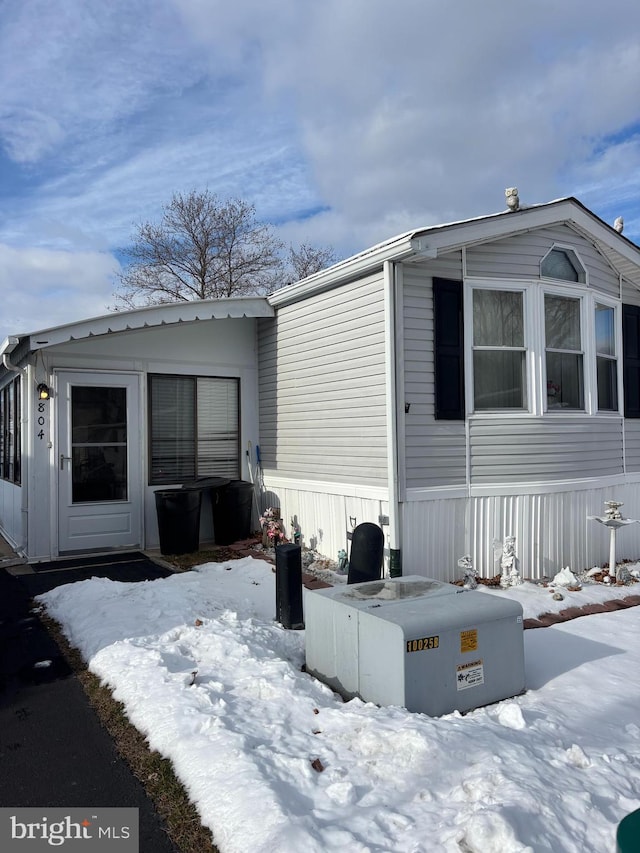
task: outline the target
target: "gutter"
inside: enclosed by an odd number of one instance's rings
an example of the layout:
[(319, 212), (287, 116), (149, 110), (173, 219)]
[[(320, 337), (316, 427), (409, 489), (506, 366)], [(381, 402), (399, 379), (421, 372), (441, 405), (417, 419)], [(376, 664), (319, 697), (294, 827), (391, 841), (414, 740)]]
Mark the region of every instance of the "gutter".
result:
[(0, 348), (0, 352), (2, 353), (2, 362), (6, 370), (23, 375), (26, 378), (28, 374), (27, 370), (12, 363), (10, 359), (10, 356), (21, 341), (17, 336), (9, 336), (5, 340)]
[(367, 250), (297, 282), (280, 289), (267, 297), (269, 304), (273, 306), (280, 306), (301, 300), (312, 294), (326, 290), (380, 268), (388, 261), (400, 261), (417, 254), (412, 238), (416, 232), (412, 231)]

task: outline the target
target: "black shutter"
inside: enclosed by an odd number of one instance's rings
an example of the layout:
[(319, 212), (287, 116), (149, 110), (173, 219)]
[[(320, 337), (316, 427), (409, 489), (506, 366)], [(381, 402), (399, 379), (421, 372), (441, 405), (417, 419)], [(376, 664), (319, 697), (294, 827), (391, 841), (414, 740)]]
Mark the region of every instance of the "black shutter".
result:
[(640, 418), (640, 306), (623, 304), (622, 322), (623, 330), (623, 376), (624, 398), (624, 415), (628, 418)]
[(433, 282), (434, 305), (435, 419), (455, 420), (465, 420), (464, 390), (463, 305), (462, 282), (434, 277)]

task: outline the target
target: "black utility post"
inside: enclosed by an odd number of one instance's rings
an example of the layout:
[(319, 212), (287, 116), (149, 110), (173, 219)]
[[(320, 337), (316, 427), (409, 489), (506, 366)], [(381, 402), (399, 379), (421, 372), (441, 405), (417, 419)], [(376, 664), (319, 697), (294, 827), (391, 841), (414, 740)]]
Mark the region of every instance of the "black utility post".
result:
[(276, 620), (286, 628), (295, 629), (304, 629), (302, 598), (302, 573), (301, 546), (289, 543), (276, 547)]

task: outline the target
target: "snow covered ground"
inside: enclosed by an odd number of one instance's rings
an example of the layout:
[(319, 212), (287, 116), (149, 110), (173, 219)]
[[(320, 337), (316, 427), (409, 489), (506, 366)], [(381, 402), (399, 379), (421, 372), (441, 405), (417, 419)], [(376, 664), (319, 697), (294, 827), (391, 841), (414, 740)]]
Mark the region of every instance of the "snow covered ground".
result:
[[(274, 622), (275, 577), (267, 563), (248, 557), (145, 583), (124, 584), (96, 578), (60, 587), (39, 598), (98, 676), (109, 684), (151, 746), (170, 759), (222, 853), (325, 853), (329, 851), (411, 853), (606, 853), (614, 850), (617, 822), (640, 805), (640, 608), (588, 616), (553, 627), (525, 631), (527, 693), (462, 716), (456, 713), (436, 719), (354, 700), (346, 703), (301, 670), (304, 660), (304, 631), (286, 631)], [(483, 593), (515, 596), (524, 603), (525, 617), (612, 597), (612, 590), (594, 584), (554, 602), (549, 590), (527, 583), (506, 593), (482, 589)]]

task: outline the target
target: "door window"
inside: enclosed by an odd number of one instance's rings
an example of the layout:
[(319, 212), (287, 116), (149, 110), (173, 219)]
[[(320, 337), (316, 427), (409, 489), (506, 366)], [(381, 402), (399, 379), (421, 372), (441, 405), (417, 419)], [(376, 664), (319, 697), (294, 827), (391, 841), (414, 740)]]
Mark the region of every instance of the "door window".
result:
[(71, 386), (71, 434), (72, 498), (73, 503), (127, 500), (127, 411), (126, 388), (110, 387)]

